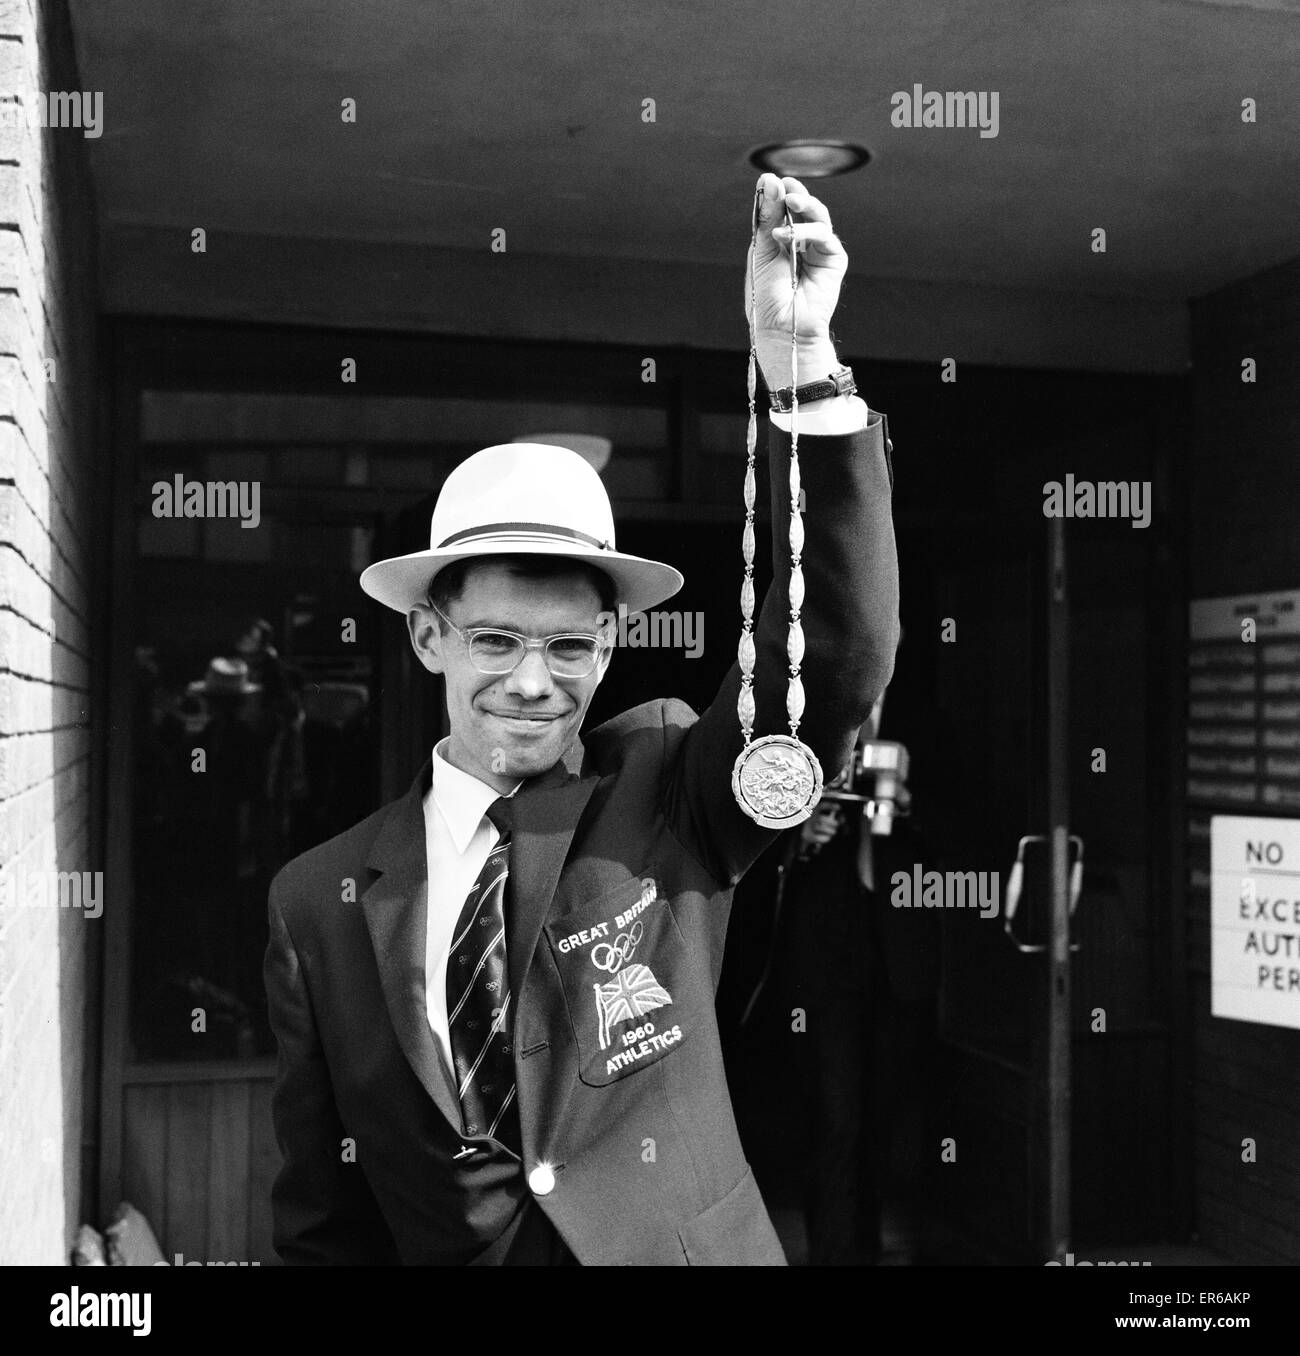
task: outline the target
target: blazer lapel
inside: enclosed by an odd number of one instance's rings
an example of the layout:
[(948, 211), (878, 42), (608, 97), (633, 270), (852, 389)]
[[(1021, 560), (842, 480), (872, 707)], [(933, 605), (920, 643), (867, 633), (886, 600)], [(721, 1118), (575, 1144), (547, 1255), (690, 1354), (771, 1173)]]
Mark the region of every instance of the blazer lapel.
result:
[(430, 783), (430, 762), (426, 764), (403, 799), (395, 803), (371, 850), (368, 865), (380, 874), (360, 900), (379, 967), (387, 1008), (402, 1051), (425, 1089), (455, 1127), (461, 1121), (427, 1016), (425, 966), (428, 891), (426, 841), (422, 801)]

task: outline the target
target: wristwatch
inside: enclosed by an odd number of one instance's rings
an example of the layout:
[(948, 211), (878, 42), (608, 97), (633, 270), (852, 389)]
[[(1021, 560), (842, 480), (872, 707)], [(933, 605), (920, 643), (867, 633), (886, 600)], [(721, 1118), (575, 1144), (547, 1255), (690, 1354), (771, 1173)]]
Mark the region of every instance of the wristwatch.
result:
[(849, 366), (842, 366), (830, 374), (828, 378), (802, 385), (796, 389), (788, 386), (768, 393), (772, 411), (786, 413), (792, 410), (795, 395), (801, 405), (807, 403), (840, 395), (853, 395), (857, 390), (852, 370)]

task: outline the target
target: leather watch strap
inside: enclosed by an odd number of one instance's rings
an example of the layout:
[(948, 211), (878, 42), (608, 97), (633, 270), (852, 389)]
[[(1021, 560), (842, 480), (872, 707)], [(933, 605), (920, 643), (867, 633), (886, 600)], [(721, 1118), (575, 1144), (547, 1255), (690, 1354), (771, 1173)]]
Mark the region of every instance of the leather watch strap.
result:
[(796, 394), (800, 405), (840, 395), (854, 394), (857, 390), (851, 367), (844, 366), (831, 373), (826, 379), (801, 385), (797, 388), (785, 387), (769, 393), (771, 409), (776, 412), (791, 412)]

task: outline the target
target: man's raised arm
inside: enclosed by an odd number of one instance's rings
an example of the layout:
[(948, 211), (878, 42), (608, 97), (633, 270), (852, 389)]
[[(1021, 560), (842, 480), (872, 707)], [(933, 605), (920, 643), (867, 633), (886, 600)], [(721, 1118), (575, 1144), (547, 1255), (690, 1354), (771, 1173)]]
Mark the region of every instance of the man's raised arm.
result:
[[(806, 648), (800, 671), (807, 701), (798, 736), (815, 751), (828, 778), (837, 774), (849, 755), (853, 738), (892, 674), (898, 631), (898, 570), (891, 511), (892, 475), (882, 418), (857, 397), (841, 395), (799, 406), (799, 463), (805, 499), (804, 600), (801, 616)], [(794, 179), (765, 175), (759, 181), (759, 223), (751, 258), (756, 352), (769, 390), (790, 385), (791, 305), (789, 274), (790, 228), (781, 224), (789, 207), (802, 256), (797, 304), (798, 384), (824, 379), (838, 366), (829, 327), (848, 259), (824, 207)], [(675, 831), (720, 880), (737, 880), (773, 836), (740, 811), (731, 791), (731, 770), (743, 743), (737, 711), (740, 665), (733, 664), (709, 708), (687, 735), (667, 792), (667, 813)], [(755, 736), (788, 732), (786, 705), (789, 671), (786, 647), (789, 617), (789, 415), (773, 414), (769, 440), (774, 577), (755, 626)], [(740, 634), (739, 566), (734, 634)], [(746, 277), (746, 309), (751, 303), (750, 278)]]

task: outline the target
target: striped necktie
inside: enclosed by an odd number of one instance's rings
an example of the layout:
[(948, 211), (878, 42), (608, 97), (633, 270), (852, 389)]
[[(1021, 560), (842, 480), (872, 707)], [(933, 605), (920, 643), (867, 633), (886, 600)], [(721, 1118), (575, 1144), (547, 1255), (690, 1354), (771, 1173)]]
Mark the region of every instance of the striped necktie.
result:
[(456, 926), (447, 966), (447, 1006), (450, 1043), (465, 1136), (491, 1136), (516, 1152), (521, 1153), (513, 1054), (511, 1000), (507, 978), (504, 899), (509, 869), (509, 850), (511, 838), (510, 801), (498, 797), (485, 814), (501, 833), (469, 892)]

